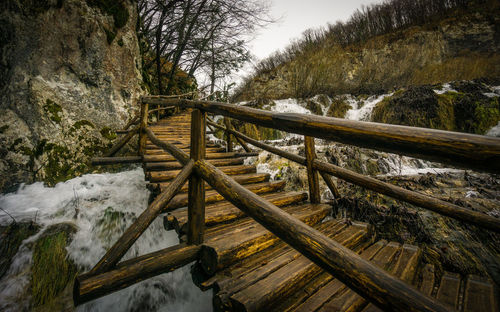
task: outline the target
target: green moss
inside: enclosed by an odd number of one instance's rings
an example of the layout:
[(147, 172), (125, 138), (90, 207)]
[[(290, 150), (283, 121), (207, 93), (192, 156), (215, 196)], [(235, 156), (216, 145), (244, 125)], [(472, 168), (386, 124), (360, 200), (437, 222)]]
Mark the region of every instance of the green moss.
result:
[(91, 128), (95, 128), (94, 124), (91, 122), (87, 120), (82, 120), (75, 122), (73, 125), (73, 127), (77, 130), (85, 126), (87, 126)]
[(406, 90), (397, 92), (391, 97), (386, 97), (374, 108), (372, 116), (373, 121), (378, 122), (428, 128), (447, 130), (454, 130), (454, 118), (453, 101), (449, 99), (456, 95), (449, 94), (439, 97), (434, 92), (431, 86), (418, 86), (411, 87)]
[(114, 140), (116, 137), (117, 136), (115, 131), (108, 127), (105, 127), (101, 129), (100, 132), (103, 137), (109, 140)]
[(115, 38), (117, 33), (112, 30), (110, 30), (106, 28), (104, 28), (105, 34), (106, 32), (106, 37), (108, 44), (111, 44)]
[(0, 128), (0, 134), (3, 134), (7, 129), (8, 131), (9, 126), (10, 125), (5, 125), (1, 127)]
[(115, 28), (121, 28), (126, 25), (129, 18), (129, 13), (127, 9), (122, 2), (114, 0), (86, 0), (91, 5), (97, 7), (104, 13), (113, 17), (114, 21)]
[(331, 103), (327, 113), (327, 116), (331, 117), (344, 118), (346, 113), (351, 107), (346, 101), (345, 98), (334, 98)]
[(62, 112), (62, 108), (60, 105), (49, 99), (47, 99), (45, 104), (43, 107), (45, 111), (49, 114), (49, 118), (53, 121), (57, 123), (60, 123), (62, 119), (60, 115)]
[(17, 252), (23, 240), (37, 233), (39, 228), (36, 224), (31, 222), (23, 223), (12, 222), (9, 226), (0, 226), (0, 231), (2, 239), (0, 239), (0, 278), (4, 277), (3, 276), (9, 268), (11, 261), (13, 257)]
[(49, 302), (54, 298), (65, 288), (68, 283), (73, 282), (77, 272), (77, 268), (67, 257), (66, 245), (70, 244), (71, 236), (75, 231), (74, 227), (68, 224), (59, 224), (48, 229), (35, 244), (33, 250), (32, 288), (33, 301), (35, 306), (39, 306)]
[(114, 210), (113, 207), (107, 207), (104, 211), (103, 215), (97, 222), (97, 227), (99, 232), (98, 236), (104, 241), (108, 241), (109, 237), (121, 229), (126, 225), (125, 218), (128, 217), (125, 213), (118, 211)]

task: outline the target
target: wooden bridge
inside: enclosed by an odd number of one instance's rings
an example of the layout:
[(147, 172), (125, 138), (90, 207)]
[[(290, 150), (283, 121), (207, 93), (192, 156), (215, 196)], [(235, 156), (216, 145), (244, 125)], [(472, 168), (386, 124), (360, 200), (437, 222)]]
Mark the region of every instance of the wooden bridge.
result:
[[(494, 232), (500, 232), (500, 219), (368, 177), (316, 159), (314, 137), (421, 158), (493, 173), (500, 173), (500, 139), (474, 135), (297, 114), (282, 114), (214, 102), (183, 100), (164, 97), (143, 97), (141, 115), (127, 126), (138, 123), (137, 127), (124, 131), (123, 137), (105, 157), (94, 159), (94, 165), (141, 162), (155, 199), (91, 271), (77, 277), (74, 289), (74, 304), (80, 304), (121, 289), (143, 280), (196, 261), (202, 290), (214, 289), (214, 310), (259, 311), (448, 311), (498, 311), (498, 291), (491, 280), (476, 276), (461, 276), (452, 272), (436, 273), (432, 265), (423, 263), (419, 246), (377, 240), (369, 224), (332, 218), (331, 206), (320, 201), (319, 174), (336, 198), (340, 196), (332, 180), (331, 175), (380, 193)], [(269, 174), (257, 173), (254, 165), (244, 165), (245, 157), (257, 155), (247, 144), (281, 156), (307, 167), (309, 190), (284, 191), (285, 181), (270, 181)], [(272, 128), (305, 135), (305, 157), (292, 154), (253, 139), (231, 128), (231, 124), (225, 121), (225, 127), (207, 120), (207, 112)], [(175, 229), (181, 239), (179, 245), (121, 262), (121, 258), (150, 224), (161, 214), (167, 230)], [(175, 107), (183, 112), (148, 126), (149, 105), (157, 105), (164, 109)], [(139, 134), (139, 156), (113, 157), (135, 134)], [(225, 131), (227, 148), (206, 141), (206, 126)], [(232, 139), (242, 145), (245, 152), (232, 152)]]

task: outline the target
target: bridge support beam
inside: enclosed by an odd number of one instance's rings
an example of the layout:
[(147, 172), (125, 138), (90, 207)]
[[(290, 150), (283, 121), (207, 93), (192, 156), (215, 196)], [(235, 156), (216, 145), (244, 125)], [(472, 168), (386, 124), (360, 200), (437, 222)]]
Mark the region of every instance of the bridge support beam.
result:
[[(188, 236), (187, 240), (188, 244), (203, 244), (205, 228), (205, 187), (203, 179), (198, 174), (192, 174), (189, 180), (188, 193)], [(202, 160), (205, 159), (206, 113), (196, 109), (192, 111), (191, 122), (191, 141), (190, 158), (194, 161)]]
[(318, 171), (313, 168), (313, 162), (316, 158), (314, 137), (304, 136), (305, 150), (306, 159), (307, 167), (308, 179), (309, 191), (309, 198), (311, 203), (321, 203), (321, 198), (319, 184)]

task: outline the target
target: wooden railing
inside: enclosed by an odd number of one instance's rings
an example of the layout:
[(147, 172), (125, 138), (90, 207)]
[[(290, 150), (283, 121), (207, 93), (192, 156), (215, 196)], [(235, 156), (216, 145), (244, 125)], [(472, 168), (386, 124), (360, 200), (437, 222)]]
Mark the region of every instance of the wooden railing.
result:
[[(425, 295), (362, 258), (358, 255), (286, 213), (282, 210), (243, 187), (205, 160), (205, 132), (207, 125), (225, 131), (229, 146), (231, 135), (248, 150), (245, 142), (296, 162), (307, 167), (311, 203), (320, 201), (318, 177), (320, 173), (334, 195), (339, 196), (330, 174), (379, 193), (500, 233), (500, 219), (460, 207), (451, 203), (398, 187), (318, 160), (314, 150), (314, 137), (421, 158), (494, 173), (500, 173), (500, 139), (474, 135), (418, 128), (364, 122), (297, 114), (283, 114), (215, 102), (195, 101), (156, 97), (142, 98), (140, 124), (136, 130), (139, 134), (139, 151), (143, 154), (147, 139), (169, 153), (184, 166), (178, 176), (156, 199), (89, 273), (79, 276), (75, 285), (75, 302), (80, 303), (122, 288), (159, 272), (169, 271), (196, 258), (197, 247), (203, 242), (205, 220), (204, 181), (233, 204), (326, 271), (384, 310), (396, 311), (448, 311), (448, 307)], [(130, 266), (118, 262), (139, 236), (162, 210), (188, 178), (188, 245), (143, 256), (129, 261)], [(192, 108), (190, 156), (172, 144), (159, 140), (147, 126), (148, 104)], [(205, 119), (207, 112), (267, 127), (304, 135), (306, 157), (295, 155), (258, 141), (232, 129), (228, 119), (224, 127)], [(151, 264), (151, 258), (163, 257), (161, 263)], [(184, 257), (179, 253), (180, 248), (185, 250)], [(145, 269), (140, 269), (139, 264), (144, 264)]]

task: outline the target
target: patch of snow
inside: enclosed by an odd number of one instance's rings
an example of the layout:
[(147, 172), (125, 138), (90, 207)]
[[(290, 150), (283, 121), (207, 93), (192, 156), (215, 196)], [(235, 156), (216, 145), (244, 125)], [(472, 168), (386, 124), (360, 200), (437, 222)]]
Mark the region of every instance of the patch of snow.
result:
[(471, 190), (467, 191), (465, 196), (466, 198), (477, 197), (479, 196), (479, 193), (476, 191)]

